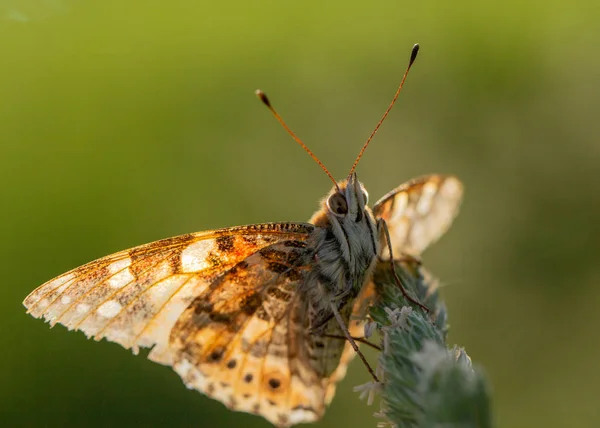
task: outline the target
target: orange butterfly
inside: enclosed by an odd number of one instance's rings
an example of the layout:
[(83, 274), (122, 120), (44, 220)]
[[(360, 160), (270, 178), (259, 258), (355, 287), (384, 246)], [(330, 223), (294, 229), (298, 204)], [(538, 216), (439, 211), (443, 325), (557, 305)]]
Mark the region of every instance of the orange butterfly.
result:
[[(84, 332), (87, 336), (116, 342), (136, 353), (140, 347), (152, 348), (149, 357), (152, 361), (171, 366), (182, 378), (186, 385), (222, 402), (232, 409), (261, 415), (280, 427), (320, 419), (334, 394), (336, 383), (344, 377), (349, 362), (358, 349), (353, 338), (360, 335), (358, 327), (348, 328), (351, 315), (358, 312), (373, 285), (371, 273), (378, 262), (388, 262), (396, 255), (417, 256), (444, 233), (457, 213), (462, 195), (462, 185), (456, 177), (433, 175), (412, 180), (389, 193), (369, 209), (367, 192), (357, 178), (354, 170), (362, 154), (396, 99), (416, 54), (416, 46), (401, 84), (386, 113), (361, 151), (347, 178), (337, 183), (308, 223), (267, 223), (188, 234), (144, 245), (99, 259), (59, 276), (36, 289), (23, 302), (31, 315)], [(333, 179), (320, 162), (287, 127), (262, 93), (257, 93), (291, 135), (303, 146)]]

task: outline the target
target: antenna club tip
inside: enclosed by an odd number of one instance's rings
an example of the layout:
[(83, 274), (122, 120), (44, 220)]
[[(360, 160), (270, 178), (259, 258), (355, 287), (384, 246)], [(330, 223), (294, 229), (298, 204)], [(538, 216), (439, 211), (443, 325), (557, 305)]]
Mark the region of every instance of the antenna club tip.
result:
[(265, 93), (262, 90), (258, 89), (255, 92), (255, 94), (266, 106), (271, 107), (270, 101), (269, 100)]
[(413, 46), (411, 53), (410, 62), (410, 66), (415, 61), (420, 47), (418, 43)]

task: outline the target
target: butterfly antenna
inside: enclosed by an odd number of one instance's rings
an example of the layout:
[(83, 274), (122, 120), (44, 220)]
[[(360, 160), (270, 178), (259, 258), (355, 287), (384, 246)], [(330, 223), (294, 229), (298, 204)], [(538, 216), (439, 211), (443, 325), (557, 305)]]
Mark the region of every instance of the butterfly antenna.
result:
[(390, 104), (380, 120), (362, 148), (359, 153), (350, 171), (349, 176), (353, 173), (358, 163), (365, 151), (367, 147), (373, 138), (388, 115), (396, 101), (401, 91), (403, 86), (411, 67), (416, 59), (419, 49), (419, 45), (415, 44), (412, 49), (409, 63), (404, 74), (399, 86)]
[(327, 175), (333, 182), (337, 189), (339, 190), (338, 184), (335, 179), (330, 173), (324, 165), (317, 157), (296, 135), (287, 125), (281, 117), (272, 106), (266, 94), (259, 89), (254, 92), (260, 100), (264, 103), (274, 116), (277, 120), (283, 127), (292, 137), (313, 159), (324, 171)]

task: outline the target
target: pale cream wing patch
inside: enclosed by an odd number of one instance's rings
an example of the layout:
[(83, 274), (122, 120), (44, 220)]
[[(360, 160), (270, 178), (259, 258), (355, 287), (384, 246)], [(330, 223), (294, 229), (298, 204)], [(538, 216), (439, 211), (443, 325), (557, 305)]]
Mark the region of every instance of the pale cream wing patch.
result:
[(64, 274), (44, 284), (32, 292), (23, 302), (30, 314), (37, 318), (42, 317), (52, 325), (59, 323), (70, 329), (81, 330), (88, 336), (98, 340), (105, 338), (137, 352), (139, 347), (148, 347), (156, 345), (152, 354), (163, 352), (167, 347), (170, 330), (181, 314), (195, 297), (203, 293), (214, 278), (258, 250), (279, 241), (293, 239), (306, 239), (314, 227), (306, 224), (270, 223), (238, 227), (184, 235), (159, 241), (114, 254), (89, 263)]
[[(463, 193), (462, 183), (454, 176), (431, 175), (418, 178), (407, 182), (388, 193), (375, 204), (373, 208), (374, 217), (385, 219), (388, 227), (395, 257), (399, 257), (403, 254), (407, 255), (418, 256), (431, 244), (440, 238), (447, 230), (458, 213), (459, 208)], [(385, 243), (381, 258), (389, 259), (389, 251)]]

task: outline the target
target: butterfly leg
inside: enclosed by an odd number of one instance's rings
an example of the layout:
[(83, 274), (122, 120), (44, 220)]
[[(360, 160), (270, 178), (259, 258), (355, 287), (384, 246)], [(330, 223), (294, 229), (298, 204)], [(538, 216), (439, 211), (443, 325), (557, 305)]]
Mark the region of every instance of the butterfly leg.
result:
[[(353, 340), (360, 343), (364, 344), (378, 351), (382, 351), (384, 349), (383, 348), (370, 341), (360, 337), (356, 337), (352, 336)], [(337, 339), (346, 340), (345, 336), (330, 334), (323, 334), (322, 337), (332, 338)]]
[(380, 382), (374, 371), (360, 350), (354, 339), (351, 335), (337, 307), (337, 305), (334, 301), (330, 301), (330, 306), (334, 316), (340, 327), (345, 337), (351, 345), (354, 350), (361, 360), (366, 367), (370, 374), (373, 378), (375, 382)]
[(400, 289), (403, 295), (407, 300), (423, 309), (424, 310), (429, 313), (430, 309), (417, 300), (411, 297), (408, 292), (404, 287), (400, 278), (396, 271), (395, 262), (393, 255), (392, 250), (391, 240), (387, 224), (384, 219), (379, 219), (377, 223), (377, 227), (379, 232), (383, 232), (385, 235), (390, 257), (389, 261), (394, 278), (397, 285)]

